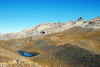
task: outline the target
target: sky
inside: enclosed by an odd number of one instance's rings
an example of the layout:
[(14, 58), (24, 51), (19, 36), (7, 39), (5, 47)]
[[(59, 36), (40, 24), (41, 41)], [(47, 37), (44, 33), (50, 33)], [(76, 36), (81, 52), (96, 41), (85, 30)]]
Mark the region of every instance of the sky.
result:
[(64, 23), (65, 23), (70, 20), (76, 21), (79, 17), (83, 17), (83, 18), (85, 21), (88, 20), (95, 18), (98, 16), (100, 16), (100, 0), (0, 0), (0, 33), (6, 33), (19, 32), (23, 29), (27, 29), (42, 23), (48, 22), (47, 23), (57, 22), (58, 23), (60, 21)]

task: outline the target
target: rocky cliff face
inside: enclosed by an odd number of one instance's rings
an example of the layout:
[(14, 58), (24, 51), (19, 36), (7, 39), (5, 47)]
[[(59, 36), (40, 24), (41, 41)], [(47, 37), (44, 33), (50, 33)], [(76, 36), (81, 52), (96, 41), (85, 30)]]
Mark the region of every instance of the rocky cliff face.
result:
[(43, 23), (33, 27), (29, 29), (25, 29), (20, 32), (13, 33), (5, 34), (0, 33), (0, 40), (6, 40), (13, 39), (17, 39), (26, 37), (31, 36), (32, 36), (34, 40), (34, 38), (42, 37), (46, 34), (54, 33), (63, 31), (72, 27), (77, 26), (85, 27), (97, 29), (100, 28), (100, 17), (98, 17), (94, 19), (86, 21), (83, 21), (85, 20), (81, 17), (76, 21), (72, 21), (72, 20), (65, 23), (60, 23), (62, 22), (56, 23), (57, 22), (49, 23)]

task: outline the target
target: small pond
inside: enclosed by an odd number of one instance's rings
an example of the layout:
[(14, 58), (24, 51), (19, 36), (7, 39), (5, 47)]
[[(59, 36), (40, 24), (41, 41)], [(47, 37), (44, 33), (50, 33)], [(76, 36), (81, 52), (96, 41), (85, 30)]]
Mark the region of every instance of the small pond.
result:
[(29, 57), (33, 57), (39, 55), (39, 53), (38, 52), (28, 51), (21, 50), (17, 51), (18, 54), (22, 56)]

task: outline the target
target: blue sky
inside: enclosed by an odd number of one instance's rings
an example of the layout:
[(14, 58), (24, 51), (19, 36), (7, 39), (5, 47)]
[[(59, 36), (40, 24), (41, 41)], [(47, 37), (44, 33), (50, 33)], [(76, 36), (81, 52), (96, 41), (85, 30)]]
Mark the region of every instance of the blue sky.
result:
[(18, 32), (22, 30), (23, 29), (27, 29), (31, 27), (35, 26), (41, 23), (47, 22), (48, 23), (54, 22), (58, 22), (60, 21), (65, 23), (66, 22), (70, 20), (74, 20), (76, 21), (79, 17), (83, 17), (85, 21), (86, 20), (87, 20), (95, 18), (98, 16), (100, 16), (100, 0), (0, 0), (0, 33), (5, 33)]

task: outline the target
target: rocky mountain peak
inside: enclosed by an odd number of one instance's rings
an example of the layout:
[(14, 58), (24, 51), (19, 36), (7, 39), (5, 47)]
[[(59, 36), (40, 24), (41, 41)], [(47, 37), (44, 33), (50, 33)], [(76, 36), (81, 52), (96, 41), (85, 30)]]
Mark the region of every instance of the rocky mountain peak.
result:
[(98, 15), (97, 20), (100, 20), (100, 16), (99, 17)]
[(59, 20), (58, 24), (62, 24), (61, 20), (60, 22)]
[(81, 17), (79, 17), (77, 21), (83, 21), (85, 20)]
[(4, 34), (0, 33), (0, 40), (6, 40), (13, 39), (17, 39), (31, 36), (34, 37), (34, 35), (36, 39), (37, 35), (39, 38), (42, 34), (43, 36), (47, 34), (60, 32), (68, 29), (75, 26), (78, 26), (91, 28), (91, 27), (95, 29), (96, 29), (100, 28), (100, 17), (97, 17), (97, 18), (86, 21), (83, 21), (85, 20), (81, 17), (76, 21), (74, 21), (70, 20), (69, 22), (65, 23), (63, 23), (59, 21), (57, 24), (56, 22), (50, 23), (42, 23), (38, 25), (31, 28), (22, 30), (21, 32), (17, 32), (6, 34)]

